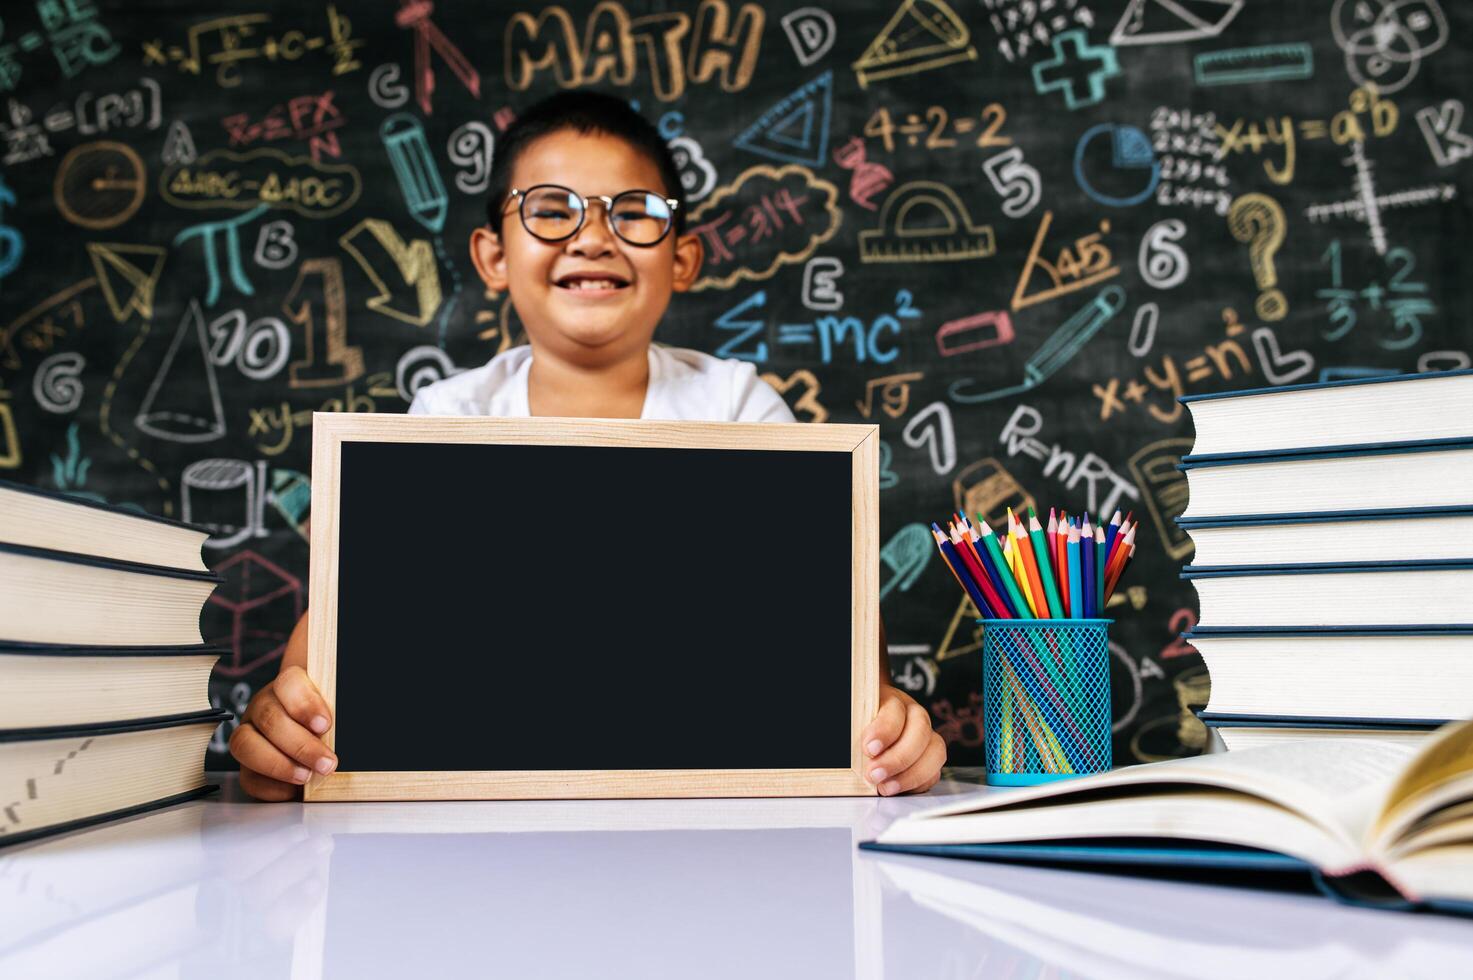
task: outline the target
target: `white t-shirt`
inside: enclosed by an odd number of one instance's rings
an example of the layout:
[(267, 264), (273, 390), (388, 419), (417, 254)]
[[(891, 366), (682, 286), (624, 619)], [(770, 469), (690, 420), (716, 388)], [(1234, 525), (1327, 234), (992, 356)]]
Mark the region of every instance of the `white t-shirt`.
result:
[[(641, 419), (764, 422), (793, 422), (797, 421), (777, 391), (760, 378), (751, 362), (720, 358), (698, 351), (652, 344), (649, 348), (649, 379)], [(412, 414), (529, 417), (528, 377), (532, 360), (531, 346), (519, 346), (501, 353), (479, 368), (470, 369), (419, 389), (408, 410)]]

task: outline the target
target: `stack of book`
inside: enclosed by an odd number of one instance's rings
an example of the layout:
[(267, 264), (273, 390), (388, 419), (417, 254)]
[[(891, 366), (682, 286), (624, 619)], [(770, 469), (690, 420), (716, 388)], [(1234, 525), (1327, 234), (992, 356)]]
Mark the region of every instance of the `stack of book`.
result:
[(1200, 652), (1211, 676), (1211, 696), (1200, 716), (1227, 748), (1237, 749), (1308, 736), (1417, 741), (1448, 720), (1473, 718), (1473, 371), (1464, 370), (1184, 397), (1197, 431), (1192, 453), (1181, 460), (1191, 496), (1179, 523), (1195, 543), (1194, 562), (1183, 570), (1200, 598), (1200, 622), (1186, 637)]
[(208, 675), (224, 649), (203, 643), (199, 625), (201, 610), (220, 579), (204, 565), (200, 552), (208, 530), (84, 500), (0, 481), (0, 846), (137, 813), (207, 793), (203, 754), (213, 731), (230, 714), (210, 708)]

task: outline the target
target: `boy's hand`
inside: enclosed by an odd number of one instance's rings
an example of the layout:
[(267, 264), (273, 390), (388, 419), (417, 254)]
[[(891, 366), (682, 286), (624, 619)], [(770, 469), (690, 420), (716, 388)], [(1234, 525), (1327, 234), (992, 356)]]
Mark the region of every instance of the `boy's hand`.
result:
[(326, 703), (301, 666), (284, 665), (276, 678), (253, 697), (229, 742), (230, 751), (240, 764), (240, 785), (247, 793), (261, 800), (279, 801), (300, 798), (302, 786), (313, 773), (328, 774), (337, 766), (337, 758), (319, 737), (330, 728), (331, 714)]
[(876, 716), (861, 736), (861, 747), (867, 759), (864, 764), (866, 777), (877, 786), (881, 795), (893, 795), (904, 792), (924, 792), (936, 784), (946, 757), (946, 747), (943, 739), (933, 731), (928, 713), (909, 695), (890, 685), (881, 685), (880, 702)]

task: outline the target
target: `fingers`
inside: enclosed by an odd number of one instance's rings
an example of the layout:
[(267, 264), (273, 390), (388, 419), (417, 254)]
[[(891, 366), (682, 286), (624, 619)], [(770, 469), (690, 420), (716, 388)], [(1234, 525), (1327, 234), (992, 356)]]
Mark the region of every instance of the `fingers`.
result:
[(283, 707), (291, 718), (317, 735), (322, 735), (330, 726), (331, 713), (325, 700), (302, 668), (297, 666), (286, 666), (270, 686)]
[(912, 701), (904, 709), (904, 727), (898, 739), (887, 749), (870, 761), (867, 777), (887, 795), (900, 791), (897, 783), (895, 788), (890, 788), (892, 782), (918, 762), (928, 747), (933, 733), (929, 716), (924, 708)]
[[(277, 686), (284, 677), (288, 679), (288, 696), (294, 698), (298, 704), (310, 704), (311, 692), (291, 691), (291, 668), (258, 693), (247, 708), (237, 733), (248, 723), (276, 749), (295, 762), (320, 774), (330, 773), (336, 767), (337, 759), (320, 738), (297, 721), (282, 703), (277, 693)], [(317, 717), (314, 707), (307, 707), (309, 721)], [(278, 778), (285, 778), (267, 770), (258, 770)], [(302, 676), (301, 683), (311, 684)]]
[(926, 747), (912, 766), (881, 785), (880, 792), (884, 795), (909, 792), (923, 792), (929, 789), (939, 781), (941, 769), (945, 762), (946, 756), (945, 742), (938, 733), (929, 732)]
[(903, 700), (893, 688), (888, 688), (883, 691), (880, 706), (875, 717), (861, 736), (860, 743), (867, 755), (873, 758), (879, 755), (899, 738), (905, 726), (907, 699)]
[(229, 745), (230, 751), (242, 767), (242, 787), (259, 798), (265, 798), (251, 789), (251, 784), (261, 785), (254, 779), (248, 781), (246, 773), (292, 788), (305, 783), (312, 773), (309, 769), (289, 757), (257, 730), (253, 723), (244, 720), (232, 734)]

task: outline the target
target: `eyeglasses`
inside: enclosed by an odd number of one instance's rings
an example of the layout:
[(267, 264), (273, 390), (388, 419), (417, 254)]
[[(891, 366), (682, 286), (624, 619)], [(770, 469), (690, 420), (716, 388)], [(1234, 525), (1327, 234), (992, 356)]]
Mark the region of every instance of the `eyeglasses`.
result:
[(541, 184), (524, 190), (512, 188), (508, 198), (518, 201), (518, 211), (523, 225), (530, 234), (546, 242), (565, 241), (578, 233), (584, 225), (591, 202), (602, 201), (609, 227), (624, 242), (641, 248), (658, 244), (670, 231), (680, 202), (645, 190), (627, 190), (613, 197), (595, 195), (587, 198), (561, 185)]

